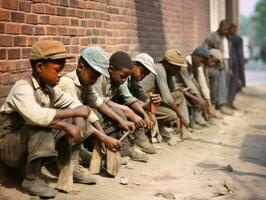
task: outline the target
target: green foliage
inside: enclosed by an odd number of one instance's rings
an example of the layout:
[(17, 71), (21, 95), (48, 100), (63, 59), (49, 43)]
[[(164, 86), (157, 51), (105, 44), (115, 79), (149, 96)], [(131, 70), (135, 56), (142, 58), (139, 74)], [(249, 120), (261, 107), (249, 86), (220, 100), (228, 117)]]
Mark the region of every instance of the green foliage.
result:
[(257, 35), (256, 36), (256, 43), (260, 45), (266, 44), (266, 0), (261, 0), (257, 3), (255, 11), (255, 16), (253, 17), (254, 23), (255, 21)]

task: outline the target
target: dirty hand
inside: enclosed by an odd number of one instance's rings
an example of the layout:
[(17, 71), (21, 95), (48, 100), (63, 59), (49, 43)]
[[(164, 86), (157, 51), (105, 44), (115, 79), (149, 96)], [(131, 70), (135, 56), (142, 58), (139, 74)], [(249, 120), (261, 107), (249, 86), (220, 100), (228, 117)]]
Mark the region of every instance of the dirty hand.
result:
[(203, 99), (199, 99), (198, 101), (199, 105), (203, 108), (201, 109), (207, 109), (208, 107), (208, 102), (207, 101)]
[(131, 117), (131, 119), (134, 123), (136, 126), (137, 127), (145, 127), (146, 125), (145, 121), (138, 115), (134, 113)]
[(80, 106), (74, 109), (77, 117), (88, 117), (90, 113), (90, 108), (86, 106)]
[(161, 100), (161, 98), (159, 94), (152, 94), (154, 93), (150, 94), (150, 101), (157, 106), (158, 105), (160, 104)]
[(149, 129), (151, 129), (153, 124), (150, 117), (147, 115), (145, 115), (144, 120), (146, 124), (146, 128)]
[(84, 135), (84, 133), (80, 127), (76, 125), (70, 124), (68, 124), (65, 128), (66, 133), (72, 138), (73, 138), (73, 142), (76, 144), (80, 143)]
[(129, 121), (124, 120), (120, 122), (120, 125), (124, 130), (129, 131), (134, 131), (136, 127), (135, 127), (134, 123)]
[(106, 137), (102, 140), (106, 147), (110, 150), (114, 152), (119, 151), (121, 147), (121, 143), (116, 139), (106, 135)]

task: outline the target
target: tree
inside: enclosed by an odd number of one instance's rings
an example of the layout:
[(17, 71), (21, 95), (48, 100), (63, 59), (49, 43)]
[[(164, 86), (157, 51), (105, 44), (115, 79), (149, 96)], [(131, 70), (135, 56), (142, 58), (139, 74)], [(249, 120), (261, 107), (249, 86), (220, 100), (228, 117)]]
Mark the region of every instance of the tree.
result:
[(257, 3), (255, 11), (255, 17), (254, 15), (253, 19), (255, 22), (257, 35), (256, 33), (256, 43), (261, 46), (266, 44), (266, 0), (261, 0)]

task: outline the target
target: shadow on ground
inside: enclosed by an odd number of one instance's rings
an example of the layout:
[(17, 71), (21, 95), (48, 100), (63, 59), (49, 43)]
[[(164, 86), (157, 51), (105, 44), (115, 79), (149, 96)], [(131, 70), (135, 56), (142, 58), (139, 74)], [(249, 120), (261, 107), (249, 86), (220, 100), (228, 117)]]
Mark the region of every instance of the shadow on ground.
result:
[[(245, 161), (253, 163), (261, 166), (266, 167), (266, 136), (262, 135), (247, 135), (244, 140), (242, 144), (242, 146), (240, 154), (240, 159)], [(262, 127), (260, 126), (258, 125), (258, 127)]]

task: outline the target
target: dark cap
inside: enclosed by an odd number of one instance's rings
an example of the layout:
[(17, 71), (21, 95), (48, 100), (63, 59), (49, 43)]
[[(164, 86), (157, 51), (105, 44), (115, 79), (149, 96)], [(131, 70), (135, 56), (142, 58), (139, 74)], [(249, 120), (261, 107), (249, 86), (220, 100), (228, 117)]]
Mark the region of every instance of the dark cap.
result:
[(210, 56), (210, 55), (207, 49), (203, 47), (199, 47), (195, 49), (193, 53), (194, 55), (208, 59)]
[(73, 56), (68, 55), (64, 46), (60, 41), (54, 40), (42, 40), (35, 42), (32, 46), (30, 56), (30, 60), (49, 59), (55, 60), (56, 59), (62, 59), (73, 58)]
[(135, 66), (134, 65), (129, 55), (126, 53), (122, 51), (119, 51), (115, 53), (110, 57), (109, 64), (109, 65), (114, 67), (115, 68), (120, 68), (124, 67), (125, 68), (131, 69)]

